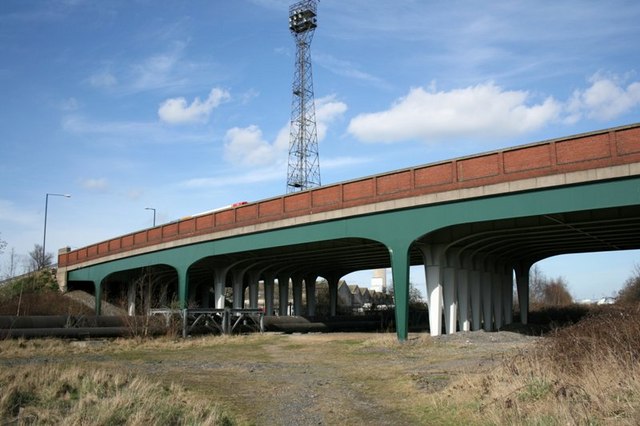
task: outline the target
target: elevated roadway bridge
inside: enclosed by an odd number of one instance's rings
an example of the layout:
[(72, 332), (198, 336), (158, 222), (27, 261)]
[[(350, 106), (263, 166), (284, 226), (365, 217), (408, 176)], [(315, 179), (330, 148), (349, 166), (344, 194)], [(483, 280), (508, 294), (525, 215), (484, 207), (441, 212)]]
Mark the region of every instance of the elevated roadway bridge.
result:
[[(529, 269), (537, 261), (560, 254), (633, 249), (640, 249), (640, 127), (638, 123), (379, 174), (233, 207), (138, 231), (75, 250), (60, 249), (58, 279), (62, 289), (85, 288), (95, 294), (98, 313), (102, 297), (127, 299), (131, 313), (138, 306), (166, 305), (172, 296), (180, 306), (225, 308), (225, 295), (230, 289), (234, 308), (258, 308), (258, 282), (263, 283), (265, 314), (273, 314), (275, 285), (279, 291), (279, 315), (287, 315), (289, 286), (293, 287), (293, 313), (314, 316), (316, 307), (316, 280), (322, 276), (329, 284), (331, 314), (336, 313), (338, 279), (351, 272), (377, 268), (392, 268), (398, 339), (407, 339), (408, 319), (409, 266), (425, 265), (431, 334), (464, 330), (494, 330), (513, 321), (514, 275), (522, 323), (527, 321)], [(137, 288), (147, 289), (136, 297)], [(248, 286), (249, 301), (243, 300)]]

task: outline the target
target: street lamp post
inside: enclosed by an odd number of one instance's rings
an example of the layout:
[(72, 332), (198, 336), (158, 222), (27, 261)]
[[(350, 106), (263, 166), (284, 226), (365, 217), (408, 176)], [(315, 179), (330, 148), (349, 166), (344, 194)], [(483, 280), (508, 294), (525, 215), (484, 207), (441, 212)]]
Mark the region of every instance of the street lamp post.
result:
[(72, 196), (69, 194), (46, 193), (45, 201), (44, 224), (43, 240), (42, 249), (42, 261), (44, 266), (44, 262), (46, 258), (46, 240), (47, 222), (48, 204), (48, 200), (49, 196), (59, 196), (69, 198)]
[(157, 226), (156, 225), (156, 209), (154, 208), (149, 207), (145, 207), (145, 210), (152, 210), (153, 212), (153, 227)]

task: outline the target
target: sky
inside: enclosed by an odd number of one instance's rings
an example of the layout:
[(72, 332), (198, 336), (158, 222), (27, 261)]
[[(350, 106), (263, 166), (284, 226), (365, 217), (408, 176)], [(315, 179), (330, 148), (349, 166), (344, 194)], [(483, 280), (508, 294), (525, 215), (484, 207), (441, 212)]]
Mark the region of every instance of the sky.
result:
[[(24, 256), (42, 241), (46, 193), (71, 194), (71, 198), (49, 196), (47, 216), (47, 252), (66, 246), (76, 248), (151, 226), (155, 207), (158, 224), (240, 201), (254, 201), (285, 194), (295, 45), (288, 28), (288, 0), (1, 0), (0, 5), (0, 238), (8, 244), (0, 260), (0, 276), (7, 272), (9, 252)], [(516, 1), (322, 0), (318, 5), (318, 25), (311, 47), (322, 184), (328, 184), (406, 167), (640, 121), (640, 2), (618, 0)], [(640, 260), (640, 251), (557, 257), (538, 264), (546, 276), (564, 276), (575, 299), (614, 295)], [(351, 276), (355, 283), (368, 286), (371, 273)], [(424, 272), (412, 269), (412, 281), (424, 283)]]

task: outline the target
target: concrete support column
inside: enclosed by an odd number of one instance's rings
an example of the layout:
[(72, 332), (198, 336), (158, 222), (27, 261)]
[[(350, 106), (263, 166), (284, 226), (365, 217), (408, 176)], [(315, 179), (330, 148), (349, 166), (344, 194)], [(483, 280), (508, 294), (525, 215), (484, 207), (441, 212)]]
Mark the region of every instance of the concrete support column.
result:
[(456, 286), (456, 268), (452, 267), (445, 267), (443, 270), (443, 302), (444, 306), (445, 328), (447, 334), (454, 334), (457, 330), (457, 318), (458, 304)]
[(299, 316), (302, 315), (302, 276), (297, 275), (292, 277), (293, 295), (293, 315)]
[(130, 280), (128, 284), (127, 292), (128, 308), (128, 316), (135, 316), (136, 312), (136, 283), (134, 280)]
[(442, 262), (442, 258), (444, 251), (444, 245), (429, 244), (427, 245), (419, 245), (418, 247), (422, 253), (425, 269), (430, 329), (431, 336), (440, 336), (442, 331), (443, 299), (442, 272), (440, 266)]
[(159, 286), (159, 307), (167, 307), (168, 305), (167, 301), (168, 295), (168, 287), (166, 283), (164, 283)]
[(244, 308), (244, 287), (243, 282), (244, 270), (235, 270), (232, 275), (233, 277), (232, 285), (233, 301), (232, 307), (235, 309), (240, 309)]
[(336, 276), (327, 277), (328, 281), (329, 292), (330, 314), (331, 317), (336, 317), (337, 313), (338, 286), (340, 277), (336, 275)]
[(307, 315), (312, 317), (315, 316), (316, 308), (316, 285), (317, 275), (309, 275), (304, 278), (306, 295), (307, 307)]
[(479, 331), (482, 327), (482, 272), (479, 270), (473, 270), (469, 272), (470, 283), (469, 284), (470, 290), (471, 312), (472, 318), (471, 329), (474, 331)]
[(280, 274), (282, 275), (278, 275), (279, 297), (279, 315), (284, 316), (288, 315), (288, 304), (289, 300), (288, 296), (289, 290), (289, 276), (285, 274)]
[(199, 288), (200, 291), (201, 307), (206, 309), (210, 307), (210, 288), (207, 284), (202, 284)]
[(505, 325), (510, 325), (513, 321), (513, 271), (510, 265), (505, 272), (503, 276), (503, 299), (504, 321)]
[(518, 295), (518, 299), (520, 314), (520, 320), (522, 324), (528, 324), (529, 298), (529, 273), (531, 265), (519, 265), (516, 269), (516, 280)]
[(502, 270), (504, 269), (500, 266), (501, 267), (496, 267), (496, 271), (492, 275), (493, 308), (494, 316), (494, 326), (495, 330), (499, 330), (503, 325), (503, 275)]
[(254, 309), (258, 309), (258, 295), (259, 275), (257, 271), (253, 271), (249, 273), (249, 308)]
[(265, 316), (272, 316), (274, 312), (274, 279), (275, 281), (274, 275), (269, 273), (265, 273), (264, 278), (264, 285), (265, 307)]
[(457, 277), (456, 281), (457, 285), (458, 301), (458, 315), (460, 327), (462, 331), (470, 331), (471, 327), (471, 321), (469, 315), (469, 270), (462, 268), (457, 271)]
[(441, 280), (441, 269), (439, 265), (433, 265), (429, 266), (425, 266), (426, 270), (426, 276), (427, 292), (429, 316), (430, 330), (431, 336), (437, 336), (441, 335), (442, 329), (442, 322), (443, 290)]
[(94, 281), (95, 290), (94, 295), (95, 293), (95, 312), (97, 316), (101, 315), (102, 288), (101, 283), (102, 282), (97, 281), (95, 283)]
[(493, 331), (493, 317), (492, 304), (493, 300), (492, 287), (492, 280), (493, 274), (487, 271), (483, 271), (481, 277), (482, 275), (482, 294), (483, 316), (483, 329), (486, 331)]
[(214, 272), (214, 305), (215, 309), (224, 309), (225, 305), (225, 295), (226, 277), (228, 269), (226, 268), (216, 268)]

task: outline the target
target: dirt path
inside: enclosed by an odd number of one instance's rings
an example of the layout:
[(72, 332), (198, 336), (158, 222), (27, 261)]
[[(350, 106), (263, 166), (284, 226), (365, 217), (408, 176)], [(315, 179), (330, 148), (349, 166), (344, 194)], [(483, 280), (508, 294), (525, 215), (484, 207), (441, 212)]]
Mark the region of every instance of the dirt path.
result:
[(106, 343), (95, 348), (60, 348), (54, 356), (31, 353), (22, 357), (1, 356), (0, 365), (34, 362), (84, 363), (96, 368), (127, 369), (164, 384), (179, 383), (200, 400), (221, 404), (244, 424), (267, 425), (379, 425), (451, 423), (453, 414), (441, 412), (433, 407), (433, 393), (444, 391), (463, 375), (487, 373), (503, 358), (532, 343), (536, 338), (508, 332), (490, 333), (475, 332), (432, 338), (425, 334), (412, 334), (407, 342), (398, 343), (394, 334), (359, 333), (287, 334), (266, 333), (262, 335), (196, 338), (186, 341)]
[(362, 333), (308, 334), (270, 334), (237, 338), (224, 345), (193, 350), (141, 354), (129, 365), (134, 369), (163, 381), (179, 382), (189, 389), (221, 402), (251, 425), (326, 425), (330, 424), (375, 425), (417, 424), (425, 413), (418, 412), (413, 403), (443, 389), (462, 374), (475, 374), (488, 371), (503, 357), (531, 343), (534, 338), (506, 332), (496, 333), (475, 332), (432, 339), (424, 334), (411, 336), (408, 342), (401, 344), (395, 341), (395, 336)]

